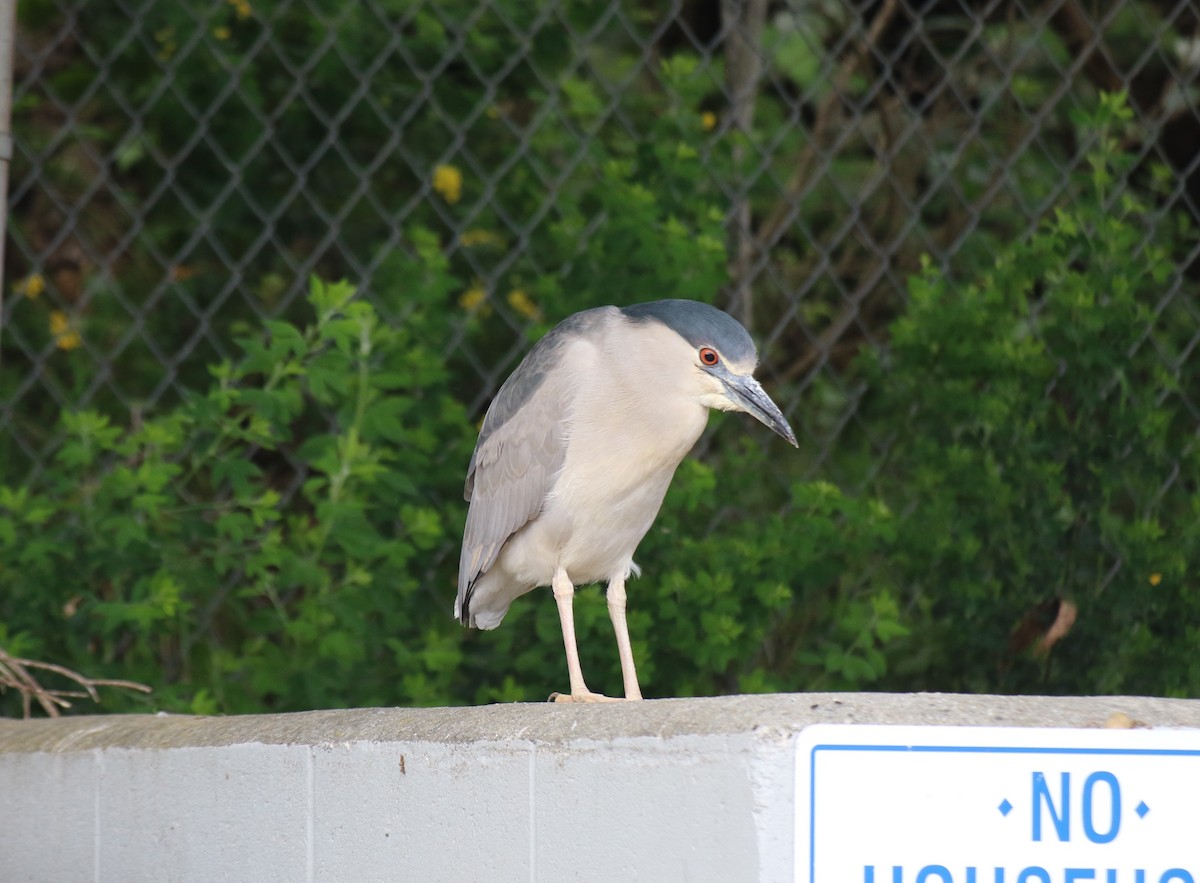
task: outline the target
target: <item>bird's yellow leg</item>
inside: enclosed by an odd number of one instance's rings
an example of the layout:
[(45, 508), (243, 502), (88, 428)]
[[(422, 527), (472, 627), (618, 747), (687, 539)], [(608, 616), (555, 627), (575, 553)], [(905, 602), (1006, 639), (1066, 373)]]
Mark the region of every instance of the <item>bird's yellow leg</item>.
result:
[(552, 581), (552, 590), (558, 609), (566, 654), (571, 691), (569, 695), (552, 694), (551, 699), (557, 702), (593, 702), (618, 701), (604, 695), (590, 692), (584, 681), (578, 654), (573, 616), (573, 602), (574, 588), (565, 570), (559, 568)]
[(622, 575), (611, 578), (608, 584), (607, 599), (610, 616), (615, 632), (624, 683), (625, 700), (639, 700), (643, 698), (639, 686), (626, 619), (626, 600), (625, 577)]

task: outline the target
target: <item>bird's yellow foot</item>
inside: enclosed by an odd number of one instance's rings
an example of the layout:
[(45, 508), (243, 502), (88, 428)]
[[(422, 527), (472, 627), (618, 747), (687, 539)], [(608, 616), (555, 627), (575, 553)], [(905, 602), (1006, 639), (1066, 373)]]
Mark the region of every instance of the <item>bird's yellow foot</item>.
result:
[(617, 702), (626, 701), (618, 697), (611, 697), (585, 690), (577, 693), (566, 694), (555, 692), (550, 695), (549, 700), (558, 703), (588, 703)]

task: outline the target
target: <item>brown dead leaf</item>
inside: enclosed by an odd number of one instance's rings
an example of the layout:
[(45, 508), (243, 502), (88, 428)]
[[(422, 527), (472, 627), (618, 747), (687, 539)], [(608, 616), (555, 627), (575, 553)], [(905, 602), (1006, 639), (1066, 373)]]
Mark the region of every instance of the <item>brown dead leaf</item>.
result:
[(1055, 643), (1067, 635), (1075, 623), (1078, 613), (1078, 606), (1069, 600), (1060, 600), (1057, 613), (1054, 621), (1033, 647), (1034, 655), (1044, 655), (1048, 653)]

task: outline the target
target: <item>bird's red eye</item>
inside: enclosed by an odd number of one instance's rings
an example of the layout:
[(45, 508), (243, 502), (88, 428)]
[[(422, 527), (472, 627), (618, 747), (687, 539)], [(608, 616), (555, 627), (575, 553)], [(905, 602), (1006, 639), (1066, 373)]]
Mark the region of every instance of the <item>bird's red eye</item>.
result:
[(704, 365), (709, 367), (717, 365), (720, 359), (718, 353), (713, 349), (709, 347), (704, 347), (699, 350), (699, 358)]

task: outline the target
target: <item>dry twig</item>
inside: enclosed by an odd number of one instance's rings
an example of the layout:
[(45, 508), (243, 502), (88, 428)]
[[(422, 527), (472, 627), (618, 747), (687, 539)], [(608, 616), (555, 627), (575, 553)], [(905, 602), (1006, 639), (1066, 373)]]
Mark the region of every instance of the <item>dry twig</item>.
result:
[[(113, 687), (147, 693), (153, 692), (149, 686), (131, 681), (103, 679), (93, 679), (60, 665), (10, 656), (4, 649), (0, 647), (0, 691), (10, 688), (17, 690), (22, 696), (24, 718), (30, 718), (34, 699), (49, 717), (60, 717), (60, 708), (71, 708), (70, 699), (89, 698), (94, 702), (99, 702), (98, 687)], [(78, 685), (83, 689), (57, 689), (46, 687), (31, 673), (30, 668), (59, 675)]]

